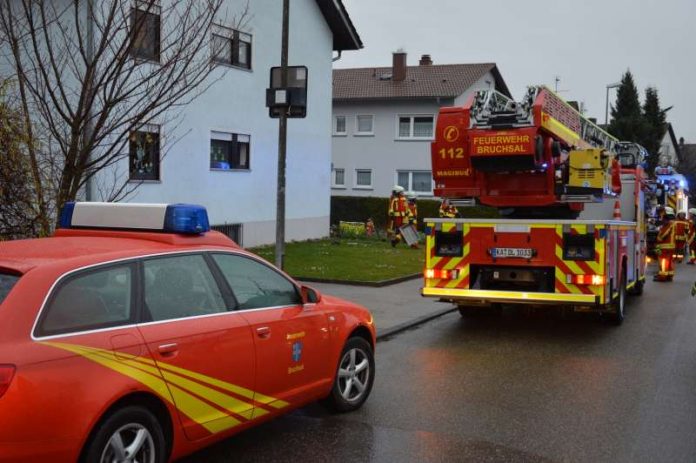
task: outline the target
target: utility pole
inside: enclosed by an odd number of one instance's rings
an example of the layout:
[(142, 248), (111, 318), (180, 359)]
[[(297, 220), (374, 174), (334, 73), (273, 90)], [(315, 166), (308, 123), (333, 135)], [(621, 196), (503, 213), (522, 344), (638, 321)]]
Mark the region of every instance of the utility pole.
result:
[[(287, 143), (287, 107), (280, 112), (279, 119), (278, 167), (277, 178), (277, 199), (276, 222), (275, 264), (279, 269), (284, 269), (285, 243), (285, 221), (286, 165)], [(281, 68), (281, 88), (287, 88), (287, 84), (289, 37), (289, 0), (283, 0), (282, 25)]]

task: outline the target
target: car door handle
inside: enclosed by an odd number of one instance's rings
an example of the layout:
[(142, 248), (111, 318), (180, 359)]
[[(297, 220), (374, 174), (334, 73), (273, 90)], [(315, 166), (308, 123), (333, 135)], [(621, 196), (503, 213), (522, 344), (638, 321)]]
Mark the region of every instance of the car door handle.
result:
[(176, 343), (168, 343), (170, 344), (165, 344), (158, 346), (158, 350), (161, 355), (166, 356), (175, 354), (178, 350), (178, 344)]
[(261, 327), (258, 327), (256, 330), (257, 334), (260, 338), (265, 339), (270, 337), (271, 331), (269, 327), (265, 326)]

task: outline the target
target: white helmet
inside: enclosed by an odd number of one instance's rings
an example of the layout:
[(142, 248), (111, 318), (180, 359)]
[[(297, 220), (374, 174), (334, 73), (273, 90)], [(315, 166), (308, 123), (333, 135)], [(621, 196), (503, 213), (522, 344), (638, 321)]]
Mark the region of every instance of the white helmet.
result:
[(696, 208), (690, 208), (688, 211), (688, 213), (692, 215), (696, 215)]
[(394, 185), (392, 188), (392, 192), (395, 193), (402, 193), (404, 192), (404, 188), (402, 186), (398, 185)]
[(408, 191), (407, 193), (406, 191), (406, 196), (409, 200), (414, 199), (418, 198), (417, 197), (416, 193), (413, 191)]
[(669, 207), (665, 207), (665, 215), (669, 215), (674, 216), (675, 214), (675, 212), (673, 208)]

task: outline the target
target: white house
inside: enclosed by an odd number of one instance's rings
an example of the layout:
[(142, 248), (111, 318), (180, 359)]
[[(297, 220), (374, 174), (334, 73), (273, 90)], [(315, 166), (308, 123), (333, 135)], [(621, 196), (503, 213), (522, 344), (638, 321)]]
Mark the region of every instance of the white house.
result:
[(444, 106), (462, 105), (473, 92), (483, 89), (495, 89), (504, 94), (511, 95), (495, 63), (434, 65), (429, 55), (422, 55), (418, 66), (406, 66), (406, 53), (398, 52), (393, 54), (393, 66), (384, 68), (334, 69), (333, 74), (332, 178), (331, 178), (332, 196), (389, 196), (392, 185), (397, 184), (422, 196), (431, 196), (433, 189), (430, 156), (430, 145), (439, 108)]
[(680, 146), (678, 142), (671, 123), (667, 123), (667, 129), (660, 145), (660, 157), (667, 157), (671, 166), (678, 166), (680, 161)]
[[(217, 59), (216, 78), (224, 73), (223, 78), (185, 108), (175, 127), (154, 123), (131, 136), (129, 159), (124, 159), (94, 180), (93, 189), (113, 178), (126, 176), (135, 184), (143, 182), (126, 200), (132, 202), (196, 203), (207, 208), (212, 225), (220, 227), (245, 247), (275, 242), (277, 157), (278, 153), (278, 120), (270, 118), (265, 98), (271, 67), (280, 65), (282, 2), (275, 0), (254, 0), (249, 3), (249, 20), (243, 30), (236, 31), (227, 24), (217, 24), (209, 38), (216, 49), (230, 51)], [(307, 115), (305, 119), (291, 119), (288, 124), (286, 208), (286, 240), (300, 240), (327, 236), (329, 232), (331, 152), (331, 80), (333, 52), (362, 49), (362, 44), (341, 0), (291, 0), (290, 5), (289, 65), (305, 65), (308, 69)], [(160, 144), (173, 139), (178, 140), (161, 160)], [(226, 0), (225, 9), (243, 8), (246, 2), (242, 0)], [(141, 40), (159, 42), (159, 37), (146, 35)]]

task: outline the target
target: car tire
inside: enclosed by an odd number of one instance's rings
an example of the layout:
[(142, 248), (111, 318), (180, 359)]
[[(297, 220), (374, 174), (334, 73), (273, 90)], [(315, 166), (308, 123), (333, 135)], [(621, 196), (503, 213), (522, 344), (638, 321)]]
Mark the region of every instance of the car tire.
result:
[(323, 402), (331, 411), (342, 413), (356, 410), (362, 406), (369, 396), (373, 385), (375, 373), (375, 366), (373, 350), (369, 342), (360, 337), (350, 337), (346, 343), (341, 353), (334, 377), (334, 381), (330, 395)]
[(611, 309), (608, 320), (613, 325), (618, 326), (622, 324), (624, 320), (625, 316), (625, 308), (627, 292), (626, 285), (626, 281), (625, 272), (622, 272), (621, 277), (619, 288), (619, 294), (617, 298), (611, 303)]
[(638, 281), (637, 280), (630, 294), (633, 296), (640, 296), (643, 294), (644, 286), (644, 281)]
[(139, 406), (127, 406), (117, 410), (100, 422), (92, 433), (83, 453), (82, 463), (103, 463), (115, 461), (137, 461), (143, 463), (164, 463), (168, 460), (167, 450), (168, 446), (161, 426), (156, 417), (146, 408)]

